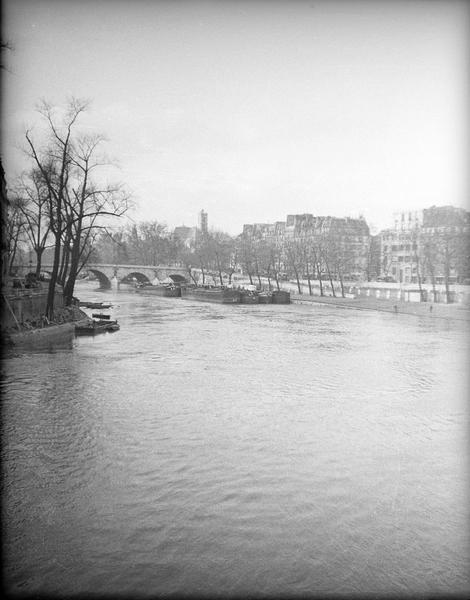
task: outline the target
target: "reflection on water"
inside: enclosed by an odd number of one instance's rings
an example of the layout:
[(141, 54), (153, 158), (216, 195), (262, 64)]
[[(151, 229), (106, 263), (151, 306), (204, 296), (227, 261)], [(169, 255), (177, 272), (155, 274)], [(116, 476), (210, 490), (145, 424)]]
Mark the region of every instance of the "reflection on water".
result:
[(74, 347), (50, 354), (29, 353), (7, 360), (3, 384), (4, 576), (12, 590), (42, 593), (177, 593), (238, 595), (253, 594), (447, 593), (469, 591), (469, 557), (467, 485), (467, 380), (468, 336), (459, 325), (413, 317), (339, 310), (331, 307), (295, 305), (228, 306), (201, 304), (186, 300), (136, 296), (128, 292), (107, 292), (103, 297), (114, 301), (120, 332), (75, 340)]

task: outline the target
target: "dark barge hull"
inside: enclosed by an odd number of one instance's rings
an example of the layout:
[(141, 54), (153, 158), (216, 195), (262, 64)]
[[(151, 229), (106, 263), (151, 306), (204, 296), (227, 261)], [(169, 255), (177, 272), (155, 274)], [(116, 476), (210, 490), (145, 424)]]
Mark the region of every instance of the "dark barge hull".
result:
[(156, 285), (149, 285), (136, 288), (134, 289), (137, 293), (153, 295), (164, 297), (181, 297), (181, 289), (178, 287), (171, 287)]
[(260, 304), (270, 304), (273, 302), (272, 295), (270, 294), (259, 294), (259, 299), (258, 299)]
[(272, 303), (275, 304), (290, 304), (291, 300), (290, 299), (290, 292), (289, 292), (282, 290), (275, 290), (272, 294)]
[(113, 305), (100, 302), (95, 302), (79, 301), (79, 307), (81, 307), (93, 309), (106, 309), (111, 308), (111, 306)]
[(120, 327), (117, 321), (100, 321), (95, 321), (83, 323), (76, 323), (75, 328), (75, 335), (93, 335), (101, 333), (117, 331)]
[(243, 292), (242, 290), (240, 297), (240, 303), (243, 304), (258, 304), (259, 302), (259, 294), (256, 292)]
[(230, 289), (208, 288), (210, 289), (202, 288), (181, 288), (181, 297), (183, 298), (205, 302), (221, 303), (226, 304), (236, 304), (240, 303), (240, 294), (237, 290)]

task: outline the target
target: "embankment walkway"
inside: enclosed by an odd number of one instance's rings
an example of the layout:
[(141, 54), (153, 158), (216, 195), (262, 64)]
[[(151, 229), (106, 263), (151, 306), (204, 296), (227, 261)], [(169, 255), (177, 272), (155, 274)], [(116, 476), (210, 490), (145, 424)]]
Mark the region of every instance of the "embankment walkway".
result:
[(434, 319), (436, 318), (453, 319), (470, 323), (470, 307), (462, 304), (425, 303), (380, 299), (364, 297), (360, 298), (347, 298), (327, 296), (312, 296), (304, 294), (291, 294), (291, 300), (295, 303), (332, 305), (346, 309), (369, 310), (419, 316), (423, 316)]

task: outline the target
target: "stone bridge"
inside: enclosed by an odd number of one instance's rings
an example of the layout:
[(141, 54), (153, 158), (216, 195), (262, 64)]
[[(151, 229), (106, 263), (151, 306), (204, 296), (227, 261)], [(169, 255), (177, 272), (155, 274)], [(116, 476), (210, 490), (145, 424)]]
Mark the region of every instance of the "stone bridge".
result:
[[(152, 283), (155, 279), (162, 281), (169, 278), (176, 282), (187, 281), (188, 277), (187, 270), (183, 267), (179, 266), (159, 265), (155, 266), (147, 265), (123, 265), (111, 264), (89, 263), (82, 269), (81, 274), (86, 273), (91, 273), (96, 276), (99, 281), (101, 288), (119, 287), (119, 283), (132, 282), (134, 279), (141, 283), (148, 282)], [(43, 264), (42, 271), (47, 272), (51, 271), (52, 265)]]

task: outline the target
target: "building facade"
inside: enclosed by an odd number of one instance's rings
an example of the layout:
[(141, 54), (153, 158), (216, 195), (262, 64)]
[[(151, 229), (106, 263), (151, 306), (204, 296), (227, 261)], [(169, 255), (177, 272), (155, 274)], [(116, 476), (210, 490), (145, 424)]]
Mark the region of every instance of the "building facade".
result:
[(256, 240), (263, 240), (269, 242), (281, 252), (281, 259), (280, 263), (283, 270), (289, 271), (289, 263), (292, 262), (293, 248), (297, 254), (300, 267), (302, 262), (301, 253), (305, 258), (305, 264), (310, 263), (310, 270), (313, 261), (322, 263), (322, 268), (330, 270), (333, 274), (348, 277), (361, 276), (367, 272), (370, 247), (370, 234), (368, 225), (363, 218), (356, 219), (349, 217), (341, 218), (329, 216), (315, 216), (309, 213), (287, 215), (286, 222), (245, 224), (243, 230), (243, 235)]
[(470, 212), (453, 206), (432, 207), (418, 211), (403, 211), (394, 215), (394, 227), (380, 232), (380, 276), (402, 283), (461, 283), (469, 278)]

